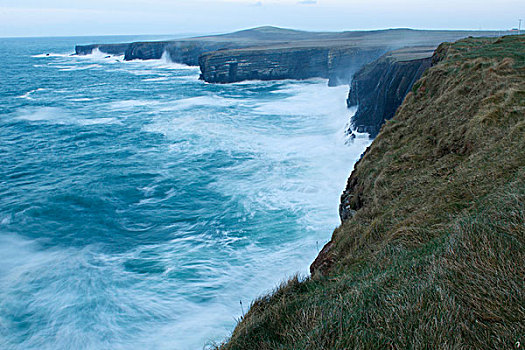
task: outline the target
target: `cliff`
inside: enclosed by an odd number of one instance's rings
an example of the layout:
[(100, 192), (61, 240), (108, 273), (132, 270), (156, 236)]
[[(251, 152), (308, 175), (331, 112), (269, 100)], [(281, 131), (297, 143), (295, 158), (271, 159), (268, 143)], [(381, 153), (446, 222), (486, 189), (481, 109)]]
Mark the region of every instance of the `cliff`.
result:
[(307, 79), (317, 77), (329, 79), (331, 85), (348, 83), (352, 74), (357, 68), (381, 55), (386, 49), (382, 47), (370, 47), (366, 48), (338, 46), (332, 43), (325, 44), (317, 43), (302, 44), (304, 45), (291, 47), (287, 45), (216, 51), (203, 54), (198, 61), (201, 71), (201, 79), (211, 83), (230, 83), (249, 80)]
[(167, 53), (171, 61), (188, 65), (195, 66), (199, 65), (199, 57), (203, 54), (207, 52), (229, 48), (234, 48), (241, 47), (243, 43), (229, 42), (188, 41), (175, 41), (173, 42), (138, 42), (129, 44), (129, 45), (125, 52), (125, 60), (143, 59), (141, 60), (157, 59), (161, 58), (164, 53)]
[(294, 277), (271, 293), (254, 301), (249, 311), (237, 325), (230, 339), (218, 347), (223, 349), (509, 349), (525, 341), (525, 289), (523, 285), (525, 274), (525, 173), (525, 36), (508, 36), (497, 39), (473, 38), (440, 45), (432, 57), (432, 65), (413, 86), (392, 119), (387, 121), (352, 173), (342, 196), (343, 220), (312, 265), (310, 277)]
[(242, 47), (242, 43), (231, 42), (193, 41), (184, 41), (179, 41), (138, 42), (118, 44), (100, 44), (78, 45), (74, 48), (77, 55), (87, 55), (92, 53), (96, 49), (104, 53), (115, 55), (124, 55), (124, 60), (128, 61), (136, 59), (146, 60), (155, 59), (159, 59), (166, 53), (173, 62), (196, 66), (198, 65), (199, 58), (203, 53), (228, 48), (233, 48)]
[(348, 107), (359, 106), (352, 120), (352, 127), (359, 132), (366, 132), (375, 137), (386, 120), (391, 119), (414, 84), (426, 69), (430, 67), (432, 54), (436, 47), (421, 47), (401, 49), (387, 53), (375, 61), (364, 66), (353, 77), (347, 103)]
[(333, 32), (310, 32), (271, 27), (260, 27), (227, 34), (189, 38), (179, 40), (150, 42), (139, 42), (119, 44), (102, 44), (76, 45), (75, 52), (80, 55), (90, 54), (95, 48), (110, 54), (125, 55), (125, 60), (142, 59), (159, 59), (166, 52), (173, 62), (201, 66), (203, 79), (209, 82), (220, 83), (228, 83), (251, 79), (303, 79), (317, 77), (328, 78), (330, 85), (348, 84), (353, 74), (363, 65), (377, 58), (385, 52), (407, 46), (437, 46), (441, 41), (454, 40), (471, 35), (497, 35), (497, 32), (443, 31), (424, 31), (405, 29), (395, 29), (371, 31)]
[(75, 46), (75, 53), (78, 55), (87, 55), (92, 53), (96, 48), (102, 52), (113, 55), (123, 55), (126, 51), (130, 44), (126, 43), (120, 44), (101, 44), (79, 45)]

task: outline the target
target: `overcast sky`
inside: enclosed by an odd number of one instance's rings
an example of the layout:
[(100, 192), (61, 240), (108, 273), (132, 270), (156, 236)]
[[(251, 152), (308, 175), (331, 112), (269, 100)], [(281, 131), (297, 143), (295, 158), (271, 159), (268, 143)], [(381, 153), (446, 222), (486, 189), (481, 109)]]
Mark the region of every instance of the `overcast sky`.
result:
[(406, 27), (424, 29), (507, 29), (518, 26), (518, 18), (525, 18), (525, 0), (404, 0), (398, 1), (376, 0), (363, 1), (351, 0), (180, 0), (0, 0), (0, 37), (19, 36), (54, 36), (131, 34), (217, 33), (264, 25), (270, 25), (309, 30), (327, 30), (332, 31), (362, 29), (376, 29)]

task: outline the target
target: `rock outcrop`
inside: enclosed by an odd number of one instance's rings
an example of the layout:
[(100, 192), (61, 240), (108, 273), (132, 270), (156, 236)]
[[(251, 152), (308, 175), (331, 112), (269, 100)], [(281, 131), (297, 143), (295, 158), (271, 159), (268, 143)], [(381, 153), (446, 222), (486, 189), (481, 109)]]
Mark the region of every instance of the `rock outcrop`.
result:
[(426, 69), (430, 67), (434, 47), (423, 47), (402, 49), (387, 53), (375, 61), (363, 66), (353, 77), (347, 103), (348, 107), (359, 106), (352, 120), (352, 127), (359, 132), (366, 132), (375, 137), (386, 120), (391, 119), (407, 94), (411, 90), (413, 85), (421, 76)]
[(171, 42), (138, 42), (130, 44), (125, 52), (125, 60), (142, 59), (140, 60), (159, 59), (166, 52), (171, 61), (188, 65), (195, 66), (199, 65), (199, 57), (205, 53), (212, 51), (238, 47), (243, 45), (241, 43), (229, 42), (188, 41), (175, 41)]
[(211, 83), (230, 83), (249, 80), (307, 79), (316, 77), (329, 79), (331, 85), (348, 84), (352, 73), (364, 64), (378, 57), (387, 50), (383, 47), (375, 47), (361, 48), (353, 46), (340, 46), (323, 45), (318, 43), (317, 45), (269, 47), (252, 48), (216, 51), (203, 54), (198, 61), (201, 71), (201, 79)]
[(129, 43), (124, 43), (120, 44), (101, 44), (79, 45), (75, 46), (75, 53), (78, 55), (88, 55), (92, 53), (96, 49), (104, 53), (115, 55), (124, 55), (124, 54), (130, 45)]

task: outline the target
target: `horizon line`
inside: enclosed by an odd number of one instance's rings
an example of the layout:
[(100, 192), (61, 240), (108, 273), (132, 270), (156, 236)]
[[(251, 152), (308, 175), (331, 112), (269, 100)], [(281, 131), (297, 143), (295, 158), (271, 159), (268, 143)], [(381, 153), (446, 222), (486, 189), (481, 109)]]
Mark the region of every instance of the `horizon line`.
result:
[(390, 30), (404, 30), (425, 31), (440, 32), (447, 31), (451, 32), (455, 31), (466, 32), (518, 32), (520, 35), (524, 30), (520, 31), (516, 28), (506, 29), (431, 29), (402, 27), (396, 27), (369, 29), (332, 30), (323, 31), (321, 30), (309, 30), (271, 25), (263, 25), (261, 26), (251, 27), (222, 32), (215, 32), (215, 31), (204, 33), (187, 32), (162, 34), (163, 33), (121, 34), (93, 34), (71, 35), (45, 35), (27, 36), (23, 35), (7, 36), (0, 36), (0, 39), (20, 39), (25, 38), (29, 39), (46, 38), (67, 38), (98, 37), (121, 36), (170, 36), (174, 35), (187, 37), (210, 36), (233, 33), (243, 31), (269, 27), (280, 29), (317, 33), (321, 32), (328, 33), (361, 32), (385, 31)]

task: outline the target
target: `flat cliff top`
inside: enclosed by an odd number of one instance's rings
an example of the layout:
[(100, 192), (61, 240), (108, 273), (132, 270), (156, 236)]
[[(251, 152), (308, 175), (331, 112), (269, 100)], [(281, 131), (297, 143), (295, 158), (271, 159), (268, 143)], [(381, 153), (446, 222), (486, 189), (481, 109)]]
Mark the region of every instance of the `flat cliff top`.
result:
[(392, 120), (388, 121), (351, 174), (342, 198), (354, 213), (337, 229), (312, 266), (313, 276), (305, 278), (294, 277), (270, 294), (255, 301), (222, 349), (283, 349), (468, 348), (491, 349), (515, 348), (516, 342), (525, 342), (525, 291), (523, 284), (525, 271), (525, 194), (525, 36), (508, 36), (500, 38), (471, 38), (440, 45), (432, 57), (433, 65), (414, 86)]
[(392, 51), (388, 53), (385, 57), (391, 60), (399, 62), (415, 60), (427, 58), (431, 57), (438, 45), (434, 46), (420, 46), (404, 48)]

